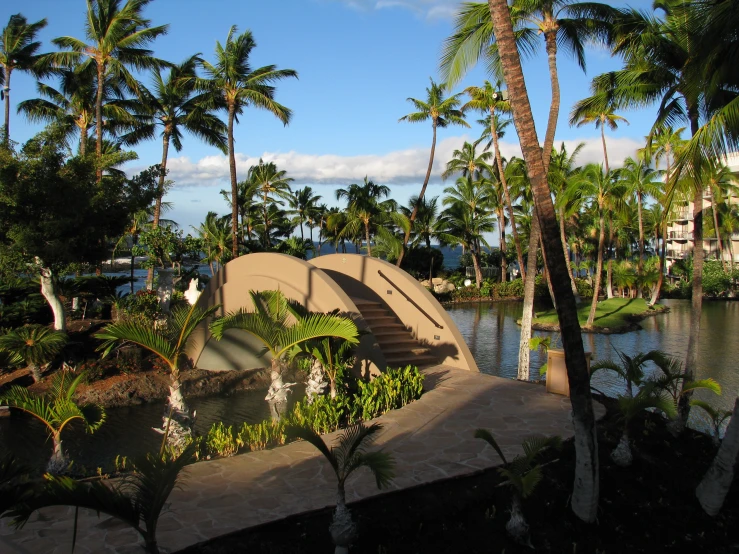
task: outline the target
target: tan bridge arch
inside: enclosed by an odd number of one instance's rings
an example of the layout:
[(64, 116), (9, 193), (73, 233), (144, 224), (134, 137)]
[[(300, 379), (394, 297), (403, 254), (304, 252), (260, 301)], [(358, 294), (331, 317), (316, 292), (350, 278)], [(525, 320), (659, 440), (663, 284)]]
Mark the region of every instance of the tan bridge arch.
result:
[[(373, 373), (384, 370), (388, 363), (393, 366), (414, 362), (415, 355), (421, 363), (441, 363), (457, 368), (478, 371), (473, 357), (455, 325), (446, 312), (427, 290), (405, 272), (379, 259), (353, 254), (339, 254), (323, 256), (307, 262), (287, 255), (275, 253), (257, 253), (240, 257), (226, 264), (211, 280), (198, 299), (198, 306), (206, 308), (220, 303), (219, 315), (245, 308), (252, 308), (249, 291), (280, 289), (287, 297), (300, 302), (312, 311), (326, 312), (338, 310), (351, 316), (361, 330), (366, 332), (356, 350), (358, 371)], [(206, 325), (202, 325), (195, 332), (187, 353), (199, 368), (216, 371), (265, 367), (270, 359), (259, 356), (262, 346), (243, 331), (229, 330), (220, 342), (212, 339)], [(415, 343), (404, 342), (399, 337), (406, 333)], [(406, 356), (400, 356), (398, 350), (404, 351)]]

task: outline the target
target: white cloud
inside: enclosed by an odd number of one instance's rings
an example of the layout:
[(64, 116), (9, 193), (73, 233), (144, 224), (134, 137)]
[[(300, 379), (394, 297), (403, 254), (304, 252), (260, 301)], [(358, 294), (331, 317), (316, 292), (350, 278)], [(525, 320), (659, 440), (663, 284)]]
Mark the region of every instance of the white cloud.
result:
[[(296, 185), (313, 184), (347, 184), (360, 181), (366, 176), (378, 183), (397, 185), (419, 184), (424, 179), (428, 164), (429, 146), (420, 146), (379, 155), (375, 154), (344, 156), (332, 154), (315, 155), (296, 152), (264, 152), (261, 157), (265, 161), (275, 162), (280, 169), (285, 169)], [(187, 157), (171, 158), (168, 163), (169, 175), (177, 187), (211, 187), (228, 188), (229, 178), (228, 157), (221, 155), (213, 155), (194, 161)], [(465, 141), (471, 141), (471, 136), (465, 135), (447, 138), (437, 143), (431, 182), (438, 183), (446, 162), (452, 158), (453, 151), (460, 148)], [(607, 138), (609, 157), (612, 167), (619, 167), (627, 156), (634, 156), (641, 143), (631, 138)], [(571, 153), (581, 141), (586, 144), (577, 159), (578, 164), (603, 163), (602, 143), (598, 137), (584, 140), (564, 140), (567, 150)], [(244, 179), (249, 167), (258, 163), (259, 157), (236, 153), (237, 176)], [(501, 141), (501, 150), (504, 157), (521, 156), (519, 144)], [(559, 149), (561, 141), (556, 141), (555, 148)]]
[[(332, 154), (312, 155), (292, 151), (284, 153), (265, 152), (260, 157), (266, 162), (274, 162), (299, 184), (346, 184), (360, 181), (366, 176), (379, 183), (402, 185), (420, 183), (424, 178), (428, 165), (429, 147), (418, 147), (378, 155), (372, 154), (352, 156), (341, 156)], [(172, 158), (168, 161), (169, 177), (177, 186), (198, 187), (226, 187), (229, 181), (228, 158), (222, 155), (212, 155), (193, 162), (189, 157)], [(441, 182), (440, 174), (455, 149), (459, 149), (465, 141), (472, 140), (468, 135), (445, 138), (437, 143), (431, 182)], [(249, 167), (258, 163), (259, 157), (236, 153), (237, 176), (243, 179)], [(501, 148), (504, 156), (521, 155), (518, 145), (502, 142)]]

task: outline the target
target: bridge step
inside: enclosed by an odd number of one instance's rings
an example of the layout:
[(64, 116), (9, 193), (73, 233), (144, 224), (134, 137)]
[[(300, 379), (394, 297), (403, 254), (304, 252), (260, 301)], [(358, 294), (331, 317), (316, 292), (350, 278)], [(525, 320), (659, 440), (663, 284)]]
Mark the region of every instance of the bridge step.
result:
[(397, 318), (392, 312), (379, 302), (357, 298), (351, 298), (375, 337), (382, 351), (389, 366), (394, 367), (409, 365), (415, 365), (420, 367), (437, 364), (437, 359), (431, 354), (430, 349), (417, 341), (410, 332)]

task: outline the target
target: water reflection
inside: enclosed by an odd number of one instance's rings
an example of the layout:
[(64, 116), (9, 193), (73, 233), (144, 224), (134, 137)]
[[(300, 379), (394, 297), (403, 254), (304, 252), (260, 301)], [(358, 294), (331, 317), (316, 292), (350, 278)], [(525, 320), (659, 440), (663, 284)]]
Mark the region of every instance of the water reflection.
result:
[[(522, 315), (522, 302), (499, 302), (500, 303), (454, 305), (447, 308), (450, 315), (458, 326), (481, 370), (486, 373), (511, 378), (516, 377), (520, 328), (516, 322)], [(739, 303), (730, 301), (708, 301), (703, 303), (703, 311), (699, 344), (699, 364), (697, 378), (712, 377), (722, 385), (724, 392), (721, 397), (702, 391), (697, 395), (718, 407), (730, 410), (739, 391), (739, 373), (735, 367), (739, 358)], [(689, 332), (690, 302), (686, 300), (664, 300), (671, 312), (642, 320), (642, 331), (617, 335), (583, 334), (584, 349), (593, 353), (593, 359), (617, 359), (616, 350), (629, 354), (657, 349), (663, 350), (684, 360), (686, 352)], [(594, 386), (611, 395), (622, 393), (624, 383), (607, 372), (599, 372), (593, 379)], [(537, 351), (531, 353), (531, 378), (538, 377), (538, 368), (547, 360)], [(551, 335), (556, 339), (556, 333), (536, 332), (535, 335)]]

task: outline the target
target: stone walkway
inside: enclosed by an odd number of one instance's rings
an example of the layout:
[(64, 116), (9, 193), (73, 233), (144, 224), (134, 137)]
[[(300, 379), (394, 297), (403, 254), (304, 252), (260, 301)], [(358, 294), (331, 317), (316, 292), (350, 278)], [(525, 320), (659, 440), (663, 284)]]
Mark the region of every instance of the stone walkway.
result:
[[(491, 430), (508, 457), (521, 453), (520, 444), (525, 437), (534, 434), (559, 435), (566, 438), (572, 435), (569, 398), (547, 394), (544, 387), (438, 366), (425, 370), (427, 391), (419, 401), (378, 418), (384, 427), (377, 444), (395, 456), (396, 476), (390, 490), (397, 490), (498, 465), (500, 461), (494, 451), (482, 441), (473, 438), (474, 429), (483, 427)], [(163, 550), (172, 552), (226, 533), (335, 504), (335, 478), (329, 466), (313, 447), (303, 442), (296, 442), (280, 448), (194, 464), (186, 470), (182, 488), (171, 493), (169, 509), (159, 521), (158, 540)], [(71, 551), (73, 508), (48, 508), (35, 515), (23, 530), (16, 531), (4, 520), (0, 520), (0, 551), (4, 554), (67, 554)], [(142, 553), (143, 549), (136, 533), (113, 518), (81, 510), (76, 553)], [(379, 494), (369, 472), (361, 471), (347, 483), (347, 498), (349, 502)], [(596, 402), (596, 416), (601, 417), (606, 410)]]

